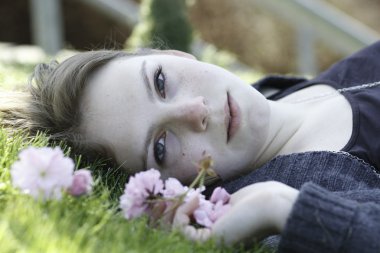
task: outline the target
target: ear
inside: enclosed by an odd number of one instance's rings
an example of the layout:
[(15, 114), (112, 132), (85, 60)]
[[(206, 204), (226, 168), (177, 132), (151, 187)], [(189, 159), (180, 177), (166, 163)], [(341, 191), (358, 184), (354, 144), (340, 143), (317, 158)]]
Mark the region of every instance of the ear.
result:
[(194, 60), (197, 60), (195, 56), (191, 54), (184, 52), (176, 50), (162, 50), (161, 52), (165, 54), (166, 54), (182, 57)]

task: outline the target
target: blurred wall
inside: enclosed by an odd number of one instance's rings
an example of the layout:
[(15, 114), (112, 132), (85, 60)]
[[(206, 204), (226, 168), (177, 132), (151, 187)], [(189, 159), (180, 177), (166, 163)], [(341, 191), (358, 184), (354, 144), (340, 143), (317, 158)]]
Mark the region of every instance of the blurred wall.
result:
[[(131, 34), (131, 29), (124, 25), (118, 23), (77, 0), (61, 0), (63, 12), (65, 33), (65, 46), (71, 48), (87, 50), (91, 49), (108, 48), (122, 48), (126, 38)], [(0, 42), (13, 42), (19, 44), (32, 44), (32, 37), (30, 23), (29, 4), (29, 0), (0, 0)]]
[(29, 0), (0, 0), (0, 41), (11, 42), (16, 42), (22, 44), (31, 43), (31, 30), (29, 24), (30, 17), (29, 12)]
[[(253, 7), (244, 0), (235, 1), (225, 0), (199, 0), (194, 4), (190, 10), (192, 23), (199, 32), (204, 40), (214, 44), (221, 48), (231, 51), (238, 55), (241, 61), (260, 70), (264, 70), (269, 69), (275, 72), (280, 72), (295, 68), (295, 62), (287, 60), (294, 55), (293, 40), (294, 37), (291, 28), (285, 24), (277, 25), (281, 21), (267, 13)], [(286, 66), (282, 66), (284, 61), (287, 62)]]
[[(271, 13), (267, 12), (252, 5), (250, 0), (241, 0), (237, 1), (225, 0), (194, 0), (190, 10), (192, 23), (205, 41), (215, 44), (220, 48), (234, 52), (241, 61), (251, 66), (264, 72), (292, 73), (296, 72), (296, 67), (295, 32), (288, 24)], [(379, 31), (380, 25), (380, 0), (329, 0), (329, 1), (348, 13)], [(316, 42), (316, 51), (319, 70), (323, 70), (344, 56), (329, 49), (328, 45)]]
[(324, 0), (334, 5), (343, 11), (366, 24), (375, 30), (380, 32), (380, 0)]

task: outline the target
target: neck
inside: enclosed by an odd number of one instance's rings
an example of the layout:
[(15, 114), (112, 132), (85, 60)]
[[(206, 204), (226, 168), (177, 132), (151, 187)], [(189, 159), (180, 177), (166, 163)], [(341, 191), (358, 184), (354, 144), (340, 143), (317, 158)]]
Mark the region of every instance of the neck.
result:
[(279, 155), (291, 153), (295, 152), (294, 148), (297, 144), (297, 133), (306, 119), (306, 115), (307, 115), (305, 106), (300, 104), (291, 104), (280, 102), (268, 101), (270, 108), (270, 121), (269, 125), (268, 136), (254, 163), (254, 167), (259, 167), (273, 158)]

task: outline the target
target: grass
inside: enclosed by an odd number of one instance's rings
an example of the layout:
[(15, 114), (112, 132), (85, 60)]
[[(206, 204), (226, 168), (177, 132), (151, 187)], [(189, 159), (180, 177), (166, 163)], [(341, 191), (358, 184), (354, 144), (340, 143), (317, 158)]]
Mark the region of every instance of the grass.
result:
[[(205, 243), (194, 243), (187, 240), (177, 231), (166, 231), (148, 227), (145, 218), (128, 221), (124, 219), (118, 209), (118, 199), (127, 180), (127, 175), (114, 168), (106, 168), (101, 160), (91, 164), (81, 164), (81, 156), (76, 156), (76, 167), (89, 166), (96, 178), (93, 194), (87, 197), (76, 198), (69, 196), (64, 196), (62, 200), (58, 201), (39, 202), (13, 188), (11, 184), (10, 171), (11, 165), (17, 158), (19, 151), (28, 146), (35, 146), (39, 147), (48, 145), (48, 136), (41, 134), (32, 138), (20, 132), (11, 133), (0, 128), (0, 252), (39, 252), (63, 252), (72, 253), (79, 252), (83, 253), (90, 252), (166, 252), (269, 252), (257, 247), (253, 249), (219, 247), (211, 240)], [(31, 70), (31, 66), (18, 64), (6, 65), (0, 63), (0, 87), (4, 89), (13, 89), (14, 85), (25, 82)], [(70, 149), (61, 144), (68, 154)]]
[(6, 90), (17, 90), (22, 89), (25, 85), (27, 81), (29, 74), (31, 74), (34, 67), (34, 65), (30, 64), (24, 64), (14, 63), (4, 64), (0, 63), (0, 87)]

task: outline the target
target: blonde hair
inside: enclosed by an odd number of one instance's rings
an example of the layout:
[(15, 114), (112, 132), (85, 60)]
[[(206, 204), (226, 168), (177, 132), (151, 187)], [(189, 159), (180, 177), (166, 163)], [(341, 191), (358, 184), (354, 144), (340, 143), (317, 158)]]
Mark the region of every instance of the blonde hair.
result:
[(89, 77), (100, 68), (116, 58), (136, 55), (121, 51), (91, 51), (77, 54), (60, 63), (54, 61), (49, 64), (41, 64), (37, 65), (28, 83), (28, 92), (0, 92), (0, 111), (1, 123), (3, 127), (14, 129), (20, 129), (25, 130), (33, 135), (40, 131), (48, 133), (50, 140), (55, 141), (63, 140), (73, 148), (77, 152), (88, 155), (106, 155), (106, 148), (96, 143), (89, 143), (84, 137), (79, 128), (81, 121), (79, 106), (80, 97)]

